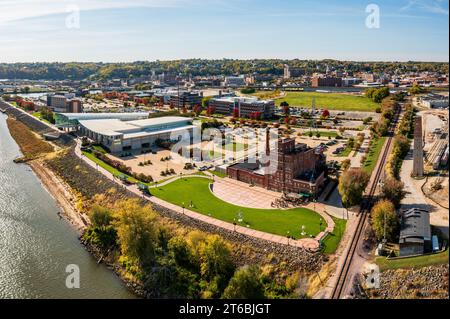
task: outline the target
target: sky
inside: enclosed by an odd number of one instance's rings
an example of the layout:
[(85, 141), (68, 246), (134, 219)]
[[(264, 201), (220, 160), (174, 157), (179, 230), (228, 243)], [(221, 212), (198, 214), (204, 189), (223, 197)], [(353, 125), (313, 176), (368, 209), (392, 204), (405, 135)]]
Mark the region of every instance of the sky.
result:
[(330, 59), (364, 61), (449, 61), (449, 0), (282, 0), (130, 0), (126, 1), (108, 0), (0, 0), (0, 62), (125, 62), (149, 60), (168, 60), (192, 58), (220, 59), (225, 58), (248, 59), (258, 58), (303, 59)]

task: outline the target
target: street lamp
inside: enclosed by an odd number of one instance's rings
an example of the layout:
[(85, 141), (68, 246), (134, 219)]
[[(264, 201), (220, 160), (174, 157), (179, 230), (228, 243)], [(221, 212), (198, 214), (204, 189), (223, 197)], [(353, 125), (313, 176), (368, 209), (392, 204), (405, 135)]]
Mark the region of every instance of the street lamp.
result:
[(185, 213), (185, 204), (186, 203), (182, 202), (183, 216)]
[(235, 233), (236, 229), (236, 218), (233, 218), (233, 222), (234, 230), (233, 230)]
[(290, 243), (290, 231), (287, 231), (287, 244), (289, 247)]
[(319, 232), (321, 232), (322, 224), (323, 221), (321, 217), (320, 219), (319, 228)]

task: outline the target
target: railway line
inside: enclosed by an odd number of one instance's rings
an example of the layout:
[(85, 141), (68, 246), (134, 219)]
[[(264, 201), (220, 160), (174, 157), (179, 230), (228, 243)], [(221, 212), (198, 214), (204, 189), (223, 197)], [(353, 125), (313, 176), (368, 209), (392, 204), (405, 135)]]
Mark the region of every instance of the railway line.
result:
[(343, 264), (340, 270), (339, 270), (337, 279), (331, 295), (331, 299), (342, 299), (346, 286), (352, 278), (350, 270), (351, 270), (352, 262), (356, 253), (369, 217), (371, 208), (375, 198), (377, 187), (384, 175), (383, 173), (390, 151), (399, 118), (400, 111), (399, 109), (389, 132), (388, 137), (374, 176), (370, 183), (366, 198), (361, 205), (360, 210), (357, 216), (357, 224), (355, 232), (350, 242), (350, 245), (345, 255)]

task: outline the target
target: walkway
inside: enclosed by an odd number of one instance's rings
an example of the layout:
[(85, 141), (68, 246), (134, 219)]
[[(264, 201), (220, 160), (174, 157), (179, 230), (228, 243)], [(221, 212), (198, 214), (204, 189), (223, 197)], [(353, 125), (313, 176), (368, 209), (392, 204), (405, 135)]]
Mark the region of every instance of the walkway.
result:
[[(234, 231), (245, 235), (281, 244), (289, 245), (305, 249), (312, 252), (318, 251), (320, 247), (319, 241), (324, 237), (327, 231), (331, 232), (334, 228), (334, 223), (330, 216), (325, 212), (321, 204), (316, 204), (316, 210), (325, 220), (328, 226), (325, 232), (322, 232), (314, 238), (304, 238), (297, 240), (289, 240), (285, 237), (267, 233), (252, 229), (236, 225), (213, 218), (178, 206), (153, 196), (144, 195), (137, 185), (125, 185), (112, 174), (83, 155), (80, 149), (80, 141), (78, 138), (74, 153), (87, 164), (95, 169), (109, 179), (124, 188), (140, 197), (145, 199), (152, 203), (156, 204), (180, 214), (181, 214), (230, 231)], [(175, 181), (181, 177), (175, 177), (157, 186), (159, 187)], [(209, 173), (206, 174), (209, 176), (203, 176), (199, 175), (198, 177), (209, 178), (213, 176)], [(313, 204), (312, 203), (305, 208), (314, 209)], [(187, 175), (182, 178), (188, 177)]]

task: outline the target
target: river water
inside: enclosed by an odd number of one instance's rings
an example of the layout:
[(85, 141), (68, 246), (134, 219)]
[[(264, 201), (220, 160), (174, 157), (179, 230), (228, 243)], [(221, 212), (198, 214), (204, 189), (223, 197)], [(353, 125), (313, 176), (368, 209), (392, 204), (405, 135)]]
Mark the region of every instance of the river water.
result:
[[(83, 247), (78, 240), (76, 231), (64, 220), (60, 219), (57, 214), (59, 209), (55, 201), (43, 187), (38, 179), (28, 166), (24, 164), (14, 164), (12, 160), (21, 154), (17, 145), (10, 135), (6, 123), (6, 115), (0, 112), (0, 299), (7, 298), (134, 298), (119, 278), (110, 270), (106, 266), (97, 264), (95, 260)], [(68, 265), (78, 265), (80, 272), (80, 288), (70, 289), (66, 287), (66, 279), (69, 274), (65, 272)]]

